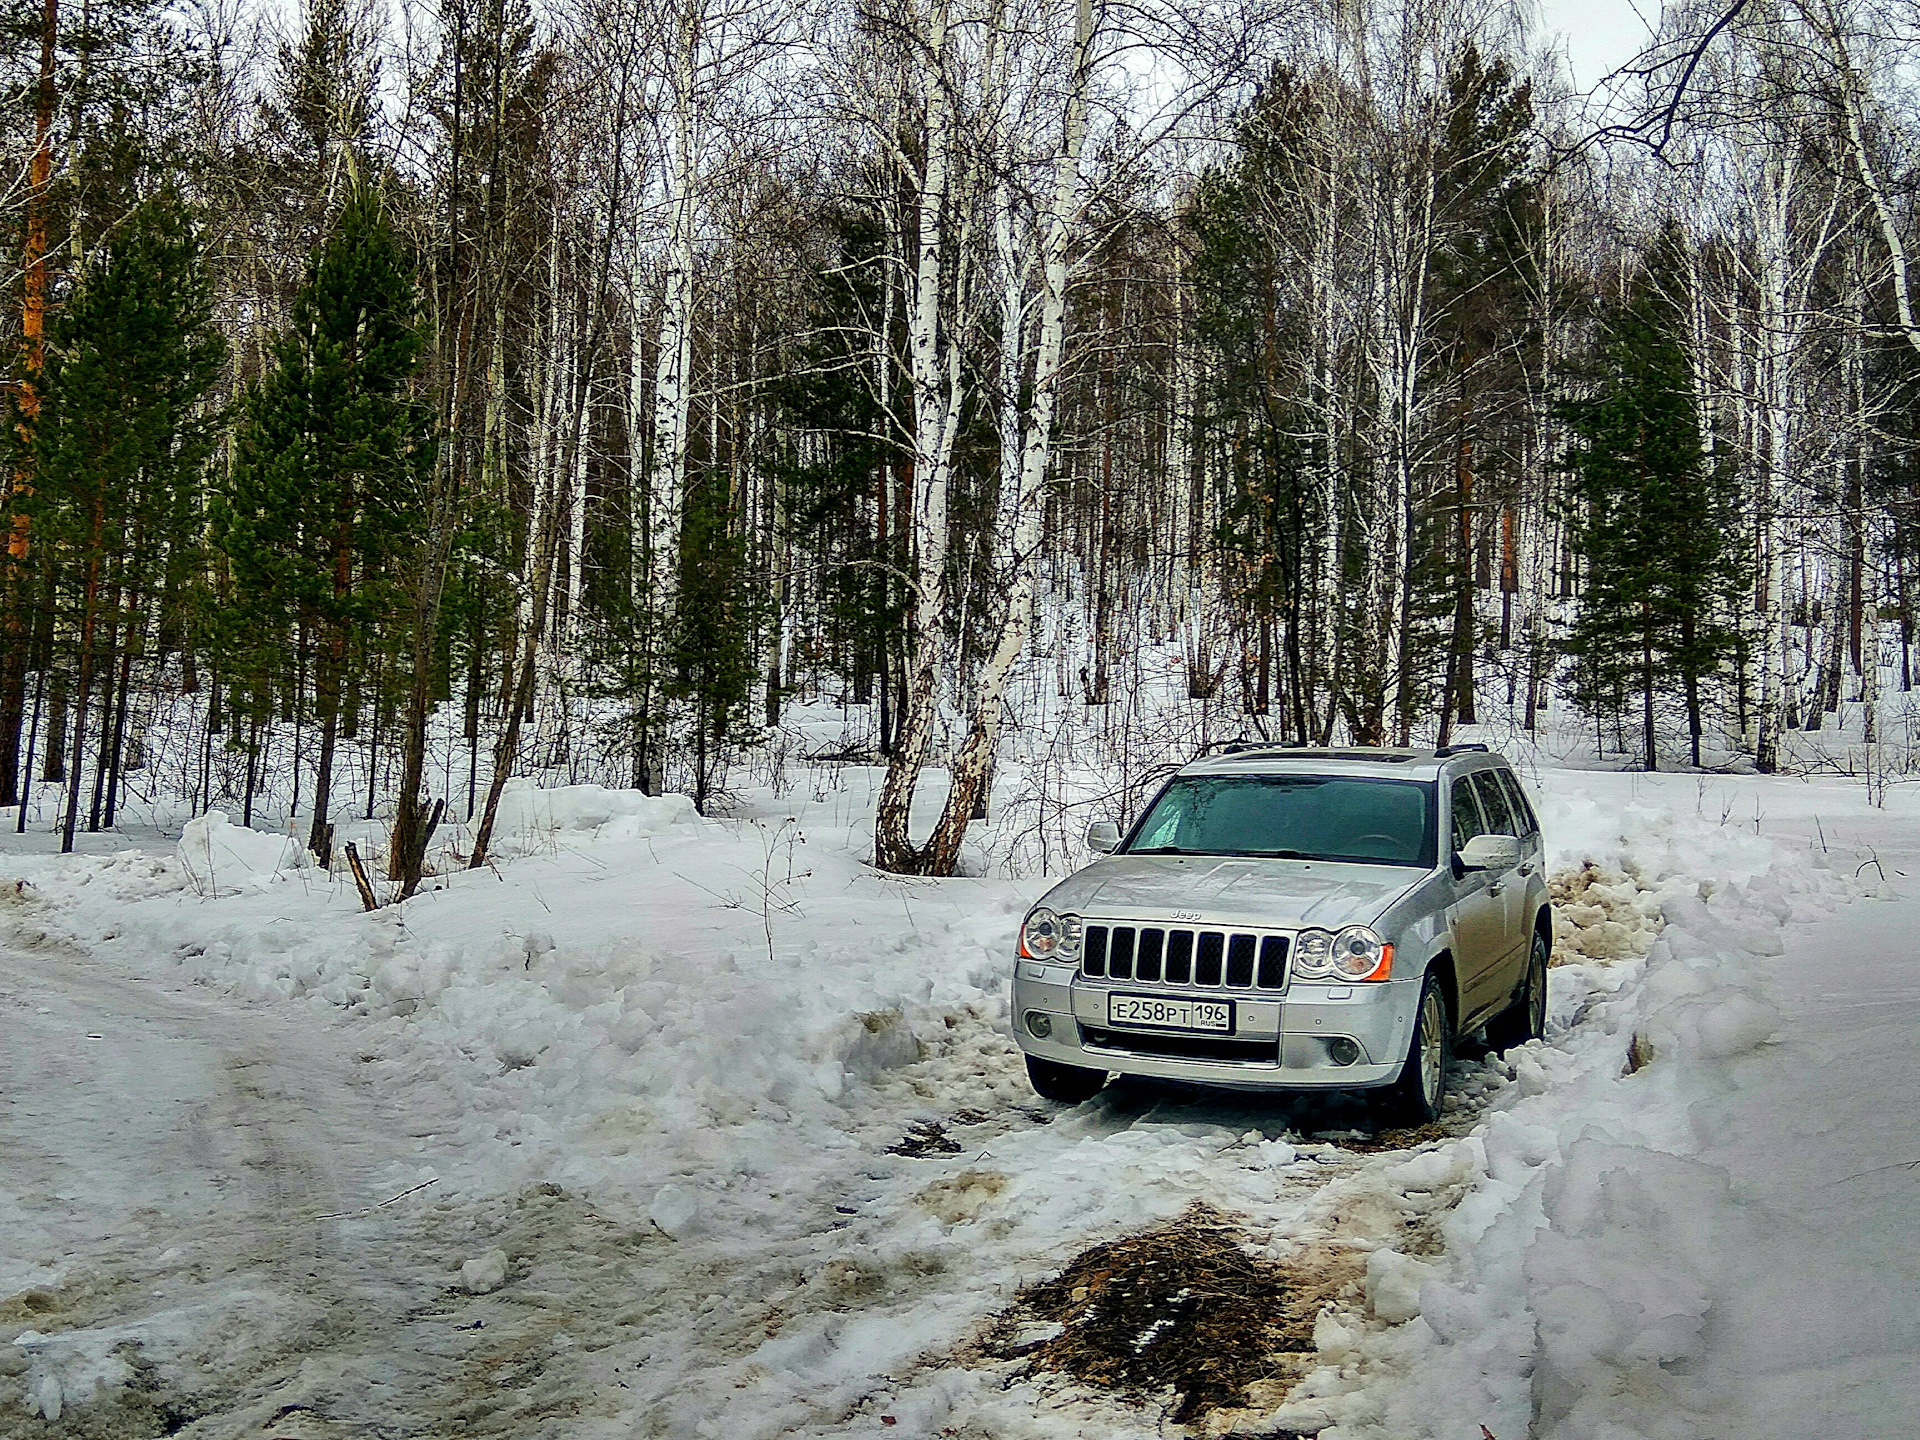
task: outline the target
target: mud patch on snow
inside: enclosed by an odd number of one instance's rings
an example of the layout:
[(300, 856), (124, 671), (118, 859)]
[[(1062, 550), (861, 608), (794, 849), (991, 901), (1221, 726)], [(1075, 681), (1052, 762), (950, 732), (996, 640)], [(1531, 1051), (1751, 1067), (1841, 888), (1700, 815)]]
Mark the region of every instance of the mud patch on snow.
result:
[(995, 1323), (983, 1348), (998, 1359), (1025, 1359), (1035, 1371), (1058, 1370), (1145, 1404), (1172, 1391), (1170, 1420), (1181, 1425), (1201, 1422), (1212, 1412), (1245, 1408), (1253, 1390), (1290, 1384), (1313, 1354), (1315, 1320), (1328, 1300), (1355, 1281), (1365, 1260), (1327, 1252), (1286, 1265), (1249, 1254), (1235, 1225), (1222, 1213), (1198, 1201), (1168, 1225), (1092, 1247), (1074, 1259), (1057, 1278), (1027, 1287)]
[(915, 1198), (915, 1203), (947, 1225), (964, 1223), (977, 1218), (982, 1208), (1005, 1191), (1008, 1183), (1006, 1176), (992, 1171), (968, 1170), (932, 1183)]
[(1562, 870), (1548, 877), (1554, 932), (1551, 966), (1587, 961), (1609, 962), (1644, 959), (1665, 924), (1663, 913), (1655, 893), (1634, 876), (1588, 861), (1576, 870)]
[(936, 1121), (919, 1121), (910, 1126), (901, 1140), (887, 1147), (887, 1153), (913, 1158), (923, 1158), (936, 1155), (948, 1155), (960, 1153), (963, 1148), (960, 1143), (951, 1138), (943, 1125)]
[(1477, 1122), (1479, 1117), (1477, 1111), (1458, 1118), (1453, 1116), (1416, 1128), (1383, 1130), (1371, 1135), (1359, 1131), (1339, 1132), (1310, 1136), (1314, 1140), (1335, 1144), (1341, 1150), (1359, 1154), (1372, 1154), (1411, 1150), (1423, 1144), (1455, 1138), (1472, 1127), (1467, 1121)]
[(201, 1415), (201, 1407), (169, 1385), (134, 1343), (124, 1343), (112, 1355), (117, 1382), (91, 1384), (66, 1395), (56, 1377), (50, 1386), (44, 1376), (37, 1385), (32, 1370), (22, 1376), (26, 1386), (12, 1394), (4, 1371), (0, 1371), (0, 1432), (13, 1440), (53, 1440), (139, 1440), (178, 1433)]

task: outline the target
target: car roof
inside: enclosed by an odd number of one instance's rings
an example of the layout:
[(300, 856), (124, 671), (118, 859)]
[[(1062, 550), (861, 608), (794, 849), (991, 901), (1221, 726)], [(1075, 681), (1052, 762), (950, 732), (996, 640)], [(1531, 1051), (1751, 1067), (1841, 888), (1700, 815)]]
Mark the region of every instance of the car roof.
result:
[(1451, 747), (1445, 750), (1374, 747), (1310, 747), (1245, 745), (1198, 758), (1183, 767), (1178, 774), (1215, 776), (1270, 774), (1340, 774), (1366, 778), (1432, 780), (1443, 774), (1503, 766), (1505, 760), (1482, 747), (1470, 749)]

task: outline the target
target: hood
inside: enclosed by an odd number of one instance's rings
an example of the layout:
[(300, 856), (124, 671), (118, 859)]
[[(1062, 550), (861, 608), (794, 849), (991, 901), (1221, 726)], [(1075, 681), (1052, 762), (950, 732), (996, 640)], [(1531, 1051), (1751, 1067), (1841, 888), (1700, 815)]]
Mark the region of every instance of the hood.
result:
[(1205, 924), (1330, 928), (1376, 920), (1392, 902), (1426, 877), (1429, 872), (1415, 867), (1212, 856), (1117, 856), (1094, 862), (1054, 888), (1041, 902), (1058, 911), (1122, 920), (1171, 921), (1176, 911), (1189, 924), (1197, 914)]

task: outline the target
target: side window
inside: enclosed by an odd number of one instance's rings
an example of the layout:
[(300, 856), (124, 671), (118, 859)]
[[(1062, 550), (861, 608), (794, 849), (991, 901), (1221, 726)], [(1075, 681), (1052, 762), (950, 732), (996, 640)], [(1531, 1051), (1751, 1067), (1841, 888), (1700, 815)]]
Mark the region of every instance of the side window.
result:
[(1517, 836), (1525, 833), (1511, 813), (1509, 799), (1494, 771), (1479, 771), (1473, 777), (1486, 821), (1487, 829), (1490, 833)]
[(1523, 836), (1532, 835), (1538, 831), (1538, 823), (1531, 806), (1515, 775), (1508, 770), (1495, 771), (1502, 786), (1507, 793), (1513, 815), (1520, 825), (1518, 833)]
[(1461, 776), (1454, 780), (1451, 792), (1452, 832), (1452, 849), (1457, 852), (1476, 835), (1485, 832), (1470, 776)]

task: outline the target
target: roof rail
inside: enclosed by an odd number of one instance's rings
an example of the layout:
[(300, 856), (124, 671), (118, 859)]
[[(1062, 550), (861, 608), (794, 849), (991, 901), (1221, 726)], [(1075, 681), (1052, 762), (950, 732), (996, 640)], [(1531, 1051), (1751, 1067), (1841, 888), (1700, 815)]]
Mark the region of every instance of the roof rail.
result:
[(1434, 753), (1437, 758), (1444, 758), (1465, 753), (1491, 753), (1490, 748), (1487, 744), (1478, 742), (1463, 742), (1436, 748)]

